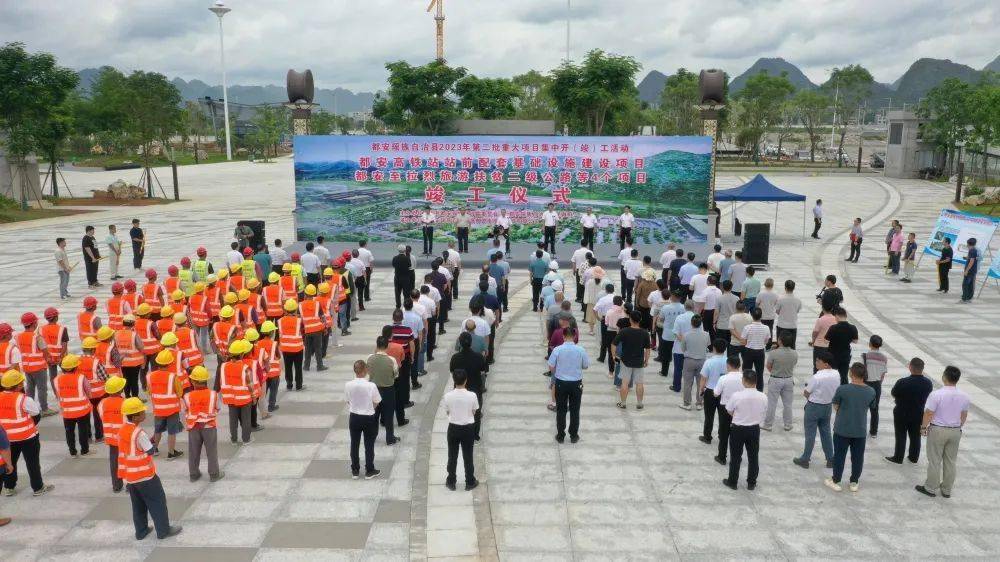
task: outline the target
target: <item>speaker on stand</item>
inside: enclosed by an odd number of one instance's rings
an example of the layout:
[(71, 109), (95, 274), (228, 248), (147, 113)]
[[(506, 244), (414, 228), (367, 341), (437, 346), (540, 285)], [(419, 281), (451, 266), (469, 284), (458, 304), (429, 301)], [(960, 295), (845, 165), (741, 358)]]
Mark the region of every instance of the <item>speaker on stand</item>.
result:
[(748, 223), (743, 225), (744, 234), (743, 237), (743, 262), (749, 265), (760, 266), (766, 266), (769, 262), (769, 248), (770, 224), (762, 223)]

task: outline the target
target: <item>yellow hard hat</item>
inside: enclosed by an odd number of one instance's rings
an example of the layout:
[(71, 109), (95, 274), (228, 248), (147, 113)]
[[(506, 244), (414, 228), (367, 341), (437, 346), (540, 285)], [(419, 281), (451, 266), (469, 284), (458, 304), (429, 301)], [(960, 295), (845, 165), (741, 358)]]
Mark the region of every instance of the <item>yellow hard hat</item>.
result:
[(307, 284), (303, 292), (307, 295), (312, 296), (316, 295), (317, 291), (316, 286), (312, 284)]
[(235, 312), (232, 306), (226, 305), (221, 308), (219, 314), (220, 318), (231, 318), (235, 313)]
[[(174, 332), (167, 332), (161, 337), (160, 341), (161, 345), (166, 346), (172, 346), (177, 344), (179, 340)], [(172, 361), (172, 357), (168, 362), (168, 363)]]
[(123, 415), (128, 416), (140, 413), (146, 411), (146, 406), (139, 397), (131, 397), (124, 400), (121, 407), (121, 411)]
[(330, 284), (325, 282), (319, 284), (318, 289), (319, 294), (323, 295), (331, 293), (330, 292)]
[(241, 267), (241, 264), (231, 264), (229, 268), (231, 272), (231, 273), (235, 274), (240, 271)]
[(174, 312), (173, 308), (168, 305), (161, 308), (160, 314), (161, 318), (170, 318), (173, 316)]
[(199, 293), (203, 291), (206, 287), (205, 283), (201, 282), (196, 282), (194, 285), (194, 292)]
[(259, 340), (260, 336), (259, 332), (255, 328), (250, 328), (246, 330), (244, 335), (245, 339), (249, 342), (254, 342)]
[(217, 275), (218, 280), (222, 280), (227, 278), (229, 274), (228, 270), (224, 268), (220, 269), (220, 270)]
[(280, 281), (280, 275), (276, 272), (272, 272), (268, 275), (268, 279), (269, 283), (276, 283)]
[(247, 288), (250, 289), (255, 289), (259, 287), (260, 285), (260, 281), (255, 278), (251, 279), (247, 282)]
[(293, 270), (291, 262), (287, 262), (282, 265), (282, 272), (286, 272), (284, 273), (290, 272)]
[(78, 355), (72, 354), (67, 354), (62, 358), (60, 365), (63, 370), (69, 370), (76, 369), (80, 364), (80, 359)]
[(228, 350), (230, 355), (240, 355), (245, 353), (244, 348), (241, 342), (244, 340), (236, 340), (231, 342)]
[(216, 274), (209, 274), (206, 279), (207, 284), (213, 284), (217, 282), (219, 278)]
[(273, 321), (267, 320), (261, 325), (260, 332), (264, 334), (268, 334), (272, 333), (276, 330), (276, 326)]
[(114, 336), (114, 330), (107, 326), (102, 326), (97, 332), (96, 336), (99, 341), (106, 341), (110, 339)]
[(297, 310), (298, 306), (295, 300), (290, 298), (285, 301), (283, 307), (286, 312), (293, 312)]
[(198, 382), (207, 382), (209, 379), (209, 373), (207, 369), (203, 366), (200, 365), (193, 368), (190, 374), (189, 379)]
[[(163, 349), (156, 355), (155, 362), (159, 365), (163, 366), (171, 364), (174, 360), (174, 354), (169, 350)], [(176, 343), (176, 336), (173, 341)]]
[(85, 350), (90, 349), (96, 349), (98, 342), (96, 338), (92, 336), (87, 336), (82, 342), (81, 348)]
[(326, 267), (323, 271), (323, 275), (326, 277), (331, 277), (334, 275), (334, 271), (332, 267)]
[(187, 323), (187, 317), (183, 312), (178, 312), (173, 315), (173, 320), (176, 325), (183, 325)]
[(107, 379), (104, 386), (105, 392), (109, 394), (115, 394), (122, 391), (126, 385), (126, 381), (123, 377), (113, 376)]
[(140, 316), (145, 316), (151, 313), (152, 309), (151, 309), (150, 305), (144, 302), (144, 303), (139, 304), (136, 310), (136, 314)]
[(238, 297), (239, 302), (244, 302), (248, 300), (251, 294), (249, 290), (244, 288), (239, 290), (237, 294), (237, 299)]
[(230, 291), (225, 294), (223, 298), (224, 303), (228, 305), (236, 304), (239, 301), (237, 293)]
[(12, 388), (22, 383), (25, 379), (24, 375), (16, 369), (10, 369), (3, 374), (2, 378), (0, 378), (0, 385), (4, 388)]
[(126, 314), (123, 318), (123, 323), (126, 324), (134, 324), (136, 320), (136, 317), (132, 314)]
[(179, 289), (177, 289), (171, 293), (171, 299), (176, 302), (180, 301), (184, 299), (185, 295), (183, 291)]

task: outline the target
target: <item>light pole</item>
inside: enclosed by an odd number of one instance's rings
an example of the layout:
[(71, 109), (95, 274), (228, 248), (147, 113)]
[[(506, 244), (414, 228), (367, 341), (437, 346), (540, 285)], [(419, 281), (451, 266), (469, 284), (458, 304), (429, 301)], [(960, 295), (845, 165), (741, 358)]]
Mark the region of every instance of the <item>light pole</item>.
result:
[(571, 13), (571, 0), (567, 0), (566, 25), (566, 62), (568, 63), (570, 60), (570, 35)]
[(218, 0), (209, 10), (215, 14), (218, 18), (219, 26), (220, 50), (220, 55), (222, 71), (222, 82), (224, 111), (226, 146), (226, 152), (227, 160), (232, 160), (230, 133), (226, 71), (225, 64), (224, 47), (222, 17), (232, 10), (225, 6), (222, 0)]

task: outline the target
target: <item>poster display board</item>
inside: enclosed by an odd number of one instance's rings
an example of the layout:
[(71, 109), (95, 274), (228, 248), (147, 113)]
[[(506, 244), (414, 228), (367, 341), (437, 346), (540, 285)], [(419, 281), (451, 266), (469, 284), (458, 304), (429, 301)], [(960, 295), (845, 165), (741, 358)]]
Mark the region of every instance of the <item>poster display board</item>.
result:
[(975, 238), (979, 249), (988, 248), (991, 240), (1000, 222), (998, 218), (970, 213), (949, 209), (943, 209), (924, 247), (923, 253), (939, 258), (944, 238), (949, 239), (954, 252), (953, 263), (965, 266), (965, 257), (968, 250), (966, 243), (969, 238)]
[(993, 258), (989, 269), (987, 274), (987, 278), (990, 278), (1000, 280), (1000, 254), (996, 254)]
[(579, 216), (589, 208), (597, 215), (596, 243), (617, 243), (618, 219), (627, 204), (636, 218), (632, 237), (640, 244), (678, 243), (695, 245), (707, 243), (707, 221), (712, 142), (710, 137), (642, 137), (490, 136), (296, 136), (294, 142), (297, 239), (306, 240), (321, 234), (334, 241), (402, 242), (421, 239), (420, 216), (428, 205), (435, 217), (435, 240), (454, 240), (453, 224), (462, 208), (471, 219), (470, 242), (486, 241), (502, 209), (511, 220), (511, 242), (534, 242), (542, 237), (541, 214), (551, 202), (561, 217), (557, 239), (577, 244), (582, 233)]

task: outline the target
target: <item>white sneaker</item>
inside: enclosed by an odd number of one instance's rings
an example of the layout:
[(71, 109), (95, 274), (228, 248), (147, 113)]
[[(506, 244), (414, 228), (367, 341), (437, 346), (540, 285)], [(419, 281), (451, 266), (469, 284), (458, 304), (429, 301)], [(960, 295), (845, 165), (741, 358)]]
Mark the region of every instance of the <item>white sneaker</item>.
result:
[(849, 484), (849, 490), (854, 493), (858, 492), (859, 488), (859, 483), (858, 483), (853, 482)]
[(690, 411), (692, 408), (690, 404), (679, 404), (679, 407), (682, 409)]
[(703, 409), (703, 404), (697, 404), (696, 407), (696, 409), (700, 411), (701, 410)]
[(840, 484), (833, 481), (829, 476), (824, 482), (825, 485), (831, 489), (837, 492), (841, 492), (843, 489)]

